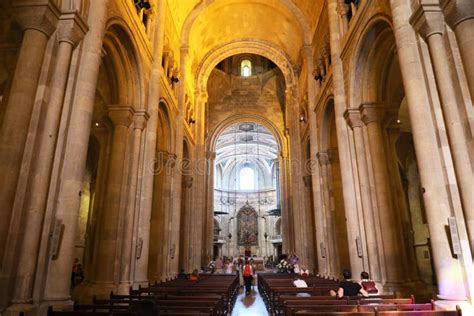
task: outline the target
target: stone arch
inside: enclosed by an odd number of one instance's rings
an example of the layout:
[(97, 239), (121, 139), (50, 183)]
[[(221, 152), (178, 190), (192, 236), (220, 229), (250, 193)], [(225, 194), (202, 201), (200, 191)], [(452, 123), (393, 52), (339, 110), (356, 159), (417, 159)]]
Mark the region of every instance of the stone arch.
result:
[[(384, 86), (388, 79), (389, 64), (393, 61), (396, 54), (396, 46), (393, 29), (391, 22), (387, 16), (379, 14), (371, 18), (367, 23), (364, 29), (360, 33), (356, 50), (353, 58), (351, 62), (351, 70), (349, 94), (352, 98), (349, 103), (351, 107), (357, 107), (361, 104), (373, 103), (386, 101), (386, 97), (387, 93), (384, 93)], [(387, 54), (382, 54), (379, 52), (387, 52)]]
[(168, 103), (162, 98), (159, 103), (158, 114), (158, 119), (157, 142), (157, 151), (165, 151), (169, 153), (173, 152), (173, 135), (174, 131), (172, 122), (172, 118), (169, 109)]
[(251, 114), (240, 114), (229, 117), (225, 120), (221, 122), (216, 127), (212, 133), (208, 143), (208, 152), (214, 152), (215, 150), (217, 141), (223, 131), (232, 125), (243, 122), (253, 122), (261, 125), (265, 127), (272, 133), (276, 140), (278, 148), (279, 153), (286, 153), (286, 144), (283, 135), (273, 123), (267, 119), (259, 115)]
[[(212, 5), (212, 4), (218, 2), (215, 0), (211, 0), (209, 1), (202, 1), (195, 6), (192, 11), (188, 14), (181, 30), (181, 42), (182, 46), (187, 46), (189, 42), (189, 38), (190, 32), (194, 23), (197, 18), (204, 10)], [(312, 36), (311, 29), (310, 25), (303, 13), (299, 8), (292, 0), (282, 0), (280, 1), (294, 16), (296, 22), (297, 20), (303, 32), (304, 40), (305, 44), (310, 44), (312, 40)], [(264, 0), (257, 0), (257, 2), (264, 2)]]
[(136, 44), (133, 39), (132, 33), (125, 21), (120, 18), (113, 18), (108, 21), (103, 43), (108, 68), (114, 70), (114, 79), (113, 100), (114, 104), (119, 105), (133, 106), (136, 109), (145, 109), (144, 94), (144, 85), (142, 81), (144, 77), (143, 68)]
[(230, 56), (241, 54), (254, 54), (262, 56), (270, 60), (277, 65), (283, 74), (285, 80), (286, 88), (292, 91), (298, 91), (292, 87), (296, 87), (297, 81), (295, 71), (288, 55), (278, 47), (272, 43), (250, 39), (240, 39), (234, 41), (225, 43), (211, 50), (203, 59), (197, 69), (195, 79), (195, 86), (204, 91), (207, 86), (207, 81), (212, 71), (219, 62)]
[[(405, 95), (397, 53), (396, 43), (392, 24), (389, 18), (380, 14), (369, 20), (359, 38), (351, 67), (349, 95), (353, 95), (350, 104), (353, 109), (359, 107), (362, 117), (367, 106), (368, 114), (374, 107), (382, 116), (377, 116), (374, 121), (381, 134), (380, 140), (370, 139), (366, 146), (368, 151), (378, 151), (383, 158), (383, 162), (374, 155), (368, 158), (373, 169), (378, 167), (379, 175), (383, 174), (375, 184), (376, 189), (385, 186), (385, 190), (387, 199), (374, 205), (387, 211), (379, 218), (384, 218), (380, 225), (384, 226), (391, 225), (391, 230), (382, 230), (380, 234), (383, 239), (392, 241), (381, 245), (386, 261), (395, 253), (397, 258), (401, 258), (398, 264), (387, 264), (385, 272), (388, 278), (400, 278), (404, 277), (414, 279), (419, 278), (417, 266), (424, 265), (416, 255), (413, 239), (410, 232), (416, 233), (425, 227), (415, 227), (412, 223), (412, 216), (418, 216), (421, 212), (420, 207), (415, 208), (410, 206), (405, 196), (403, 179), (404, 175), (400, 173), (400, 139), (413, 152), (411, 131), (396, 123)], [(422, 243), (427, 243), (428, 238), (425, 239)]]

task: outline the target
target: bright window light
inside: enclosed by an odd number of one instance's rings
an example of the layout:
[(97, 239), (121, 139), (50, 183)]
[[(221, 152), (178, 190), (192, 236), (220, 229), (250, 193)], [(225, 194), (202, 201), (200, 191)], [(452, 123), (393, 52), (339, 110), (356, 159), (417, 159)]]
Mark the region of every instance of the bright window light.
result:
[(249, 60), (243, 60), (241, 63), (241, 75), (245, 77), (248, 77), (252, 75), (252, 68), (251, 61)]
[(239, 175), (240, 177), (239, 181), (241, 191), (242, 190), (254, 190), (255, 188), (254, 174), (254, 170), (249, 167), (245, 167), (240, 170), (240, 174)]

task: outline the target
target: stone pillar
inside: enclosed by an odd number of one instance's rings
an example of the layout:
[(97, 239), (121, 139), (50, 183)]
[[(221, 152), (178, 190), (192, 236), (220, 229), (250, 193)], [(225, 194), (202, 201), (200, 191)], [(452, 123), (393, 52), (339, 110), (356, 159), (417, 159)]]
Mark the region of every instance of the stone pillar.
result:
[(385, 152), (383, 121), (387, 116), (387, 112), (390, 110), (383, 105), (371, 104), (362, 104), (359, 109), (361, 113), (361, 119), (366, 124), (372, 165), (375, 181), (375, 187), (378, 212), (381, 226), (383, 252), (386, 265), (386, 281), (385, 288), (388, 292), (397, 289), (388, 287), (396, 284), (392, 283), (402, 283), (404, 272), (403, 262), (401, 260), (402, 254), (400, 245), (403, 241), (400, 237), (400, 229), (399, 216), (396, 216), (394, 207), (393, 207), (389, 173), (387, 168), (388, 158)]
[(117, 257), (118, 245), (121, 241), (119, 225), (119, 216), (123, 209), (122, 199), (125, 170), (125, 160), (127, 149), (127, 143), (129, 136), (129, 127), (131, 123), (134, 112), (133, 108), (125, 106), (111, 106), (109, 109), (109, 116), (114, 126), (108, 171), (107, 188), (105, 195), (105, 203), (100, 215), (99, 223), (98, 244), (96, 255), (94, 280), (98, 283), (111, 286), (118, 283), (119, 275)]
[(71, 112), (70, 125), (67, 131), (67, 139), (61, 172), (61, 183), (57, 199), (55, 219), (61, 221), (64, 227), (61, 245), (57, 259), (50, 261), (48, 271), (45, 289), (44, 300), (52, 304), (49, 305), (67, 303), (70, 299), (70, 291), (71, 269), (74, 258), (74, 247), (77, 224), (77, 218), (80, 206), (80, 195), (83, 185), (92, 115), (95, 99), (96, 84), (101, 60), (102, 40), (105, 29), (105, 22), (107, 11), (107, 0), (92, 0), (90, 5), (95, 8), (90, 12), (89, 23), (89, 30), (84, 39), (81, 63), (78, 74), (74, 96), (74, 102)]
[[(338, 0), (328, 0), (328, 15), (330, 35), (330, 45), (333, 75), (334, 95), (334, 105), (336, 132), (343, 190), (345, 213), (347, 220), (347, 224), (348, 240), (351, 268), (353, 275), (357, 275), (368, 267), (366, 258), (359, 256), (356, 245), (356, 240), (361, 238), (365, 233), (362, 221), (362, 210), (359, 208), (356, 196), (355, 179), (354, 180), (355, 168), (352, 164), (350, 140), (350, 133), (344, 117), (344, 111), (347, 109), (343, 67), (340, 55), (340, 46), (341, 32), (339, 26), (339, 19), (337, 11)], [(367, 253), (364, 243), (364, 252)]]
[(135, 269), (134, 284), (146, 285), (148, 281), (148, 269), (150, 238), (150, 223), (153, 200), (154, 180), (155, 176), (153, 167), (155, 162), (156, 154), (158, 114), (160, 95), (160, 86), (161, 76), (164, 70), (162, 66), (164, 36), (165, 22), (165, 17), (164, 0), (157, 0), (157, 25), (153, 40), (153, 61), (151, 69), (148, 92), (148, 112), (150, 116), (145, 133), (146, 133), (144, 160), (142, 191), (138, 222), (137, 243), (141, 243), (141, 252), (136, 255), (137, 259)]
[(138, 110), (134, 113), (133, 120), (133, 137), (130, 166), (129, 181), (128, 185), (127, 202), (124, 212), (125, 213), (123, 226), (124, 230), (120, 260), (121, 264), (119, 291), (120, 294), (129, 294), (129, 289), (132, 284), (131, 265), (132, 267), (135, 260), (132, 255), (133, 253), (133, 235), (135, 224), (137, 205), (137, 198), (138, 194), (137, 189), (138, 174), (139, 168), (139, 160), (142, 135), (142, 131), (145, 127), (149, 117), (146, 111), (142, 110)]
[[(307, 236), (314, 240), (314, 254), (317, 258), (319, 274), (320, 273), (327, 275), (327, 265), (326, 258), (321, 257), (321, 248), (318, 246), (320, 242), (325, 242), (322, 223), (322, 200), (320, 180), (319, 167), (316, 163), (316, 156), (318, 144), (317, 120), (315, 110), (316, 88), (315, 81), (312, 76), (314, 67), (312, 45), (304, 46), (303, 52), (307, 69), (308, 99), (308, 120), (310, 132), (310, 154), (311, 160), (307, 166), (310, 170), (311, 174), (311, 184), (312, 195), (314, 202), (314, 210), (311, 210), (315, 213), (313, 226), (315, 231), (314, 236)], [(331, 52), (327, 51), (328, 55)]]
[(467, 280), (463, 276), (465, 267), (461, 262), (450, 255), (451, 251), (445, 228), (448, 223), (446, 219), (451, 216), (450, 200), (445, 182), (439, 179), (444, 179), (443, 166), (438, 145), (436, 132), (437, 128), (434, 121), (430, 106), (430, 98), (418, 45), (418, 40), (415, 32), (409, 23), (411, 11), (409, 0), (390, 0), (395, 35), (402, 76), (405, 90), (415, 146), (416, 155), (422, 186), (424, 201), (430, 234), (434, 267), (438, 283), (439, 297), (443, 299), (466, 299)]
[(334, 277), (338, 276), (340, 272), (340, 269), (335, 228), (334, 208), (332, 208), (330, 182), (330, 158), (328, 152), (319, 152), (317, 155), (321, 169), (321, 182), (323, 201), (323, 209), (324, 231), (326, 236), (324, 244), (324, 251), (328, 264), (328, 274)]
[(338, 3), (337, 8), (337, 12), (339, 16), (340, 22), (340, 34), (342, 35), (346, 33), (348, 29), (349, 20), (348, 19), (348, 14), (350, 9), (350, 5), (346, 4), (344, 0), (339, 0)]
[(214, 179), (214, 169), (216, 156), (216, 152), (207, 152), (207, 160), (210, 167), (208, 176), (207, 181), (207, 201), (205, 211), (205, 213), (203, 217), (205, 220), (203, 239), (203, 245), (202, 262), (207, 265), (212, 256), (213, 246), (213, 227), (214, 193), (214, 185), (213, 187)]
[(364, 138), (363, 123), (358, 109), (348, 109), (344, 115), (349, 125), (353, 129), (358, 173), (358, 181), (360, 188), (360, 197), (362, 205), (364, 222), (366, 235), (365, 236), (367, 251), (363, 254), (368, 256), (369, 273), (374, 280), (378, 282), (382, 281), (384, 277), (383, 272), (383, 262), (380, 260), (383, 255), (379, 246), (377, 232), (378, 224), (377, 215), (372, 204), (367, 161), (366, 150), (364, 142)]
[(0, 219), (0, 262), (2, 262), (9, 232), (10, 221), (12, 214), (12, 209), (20, 171), (32, 113), (46, 48), (49, 38), (55, 29), (59, 15), (59, 10), (53, 2), (48, 0), (37, 0), (33, 1), (17, 1), (13, 4), (14, 14), (24, 33), (11, 86), (10, 93), (5, 111), (3, 124), (0, 133), (0, 181), (0, 206)]
[[(170, 238), (170, 254), (168, 264), (169, 264), (168, 276), (174, 276), (178, 274), (179, 270), (178, 263), (179, 265), (180, 226), (181, 216), (181, 206), (182, 175), (178, 167), (173, 175), (172, 199), (170, 213), (171, 217), (170, 218), (171, 231)], [(176, 118), (176, 125), (175, 144), (176, 152), (175, 152), (178, 163), (182, 161), (184, 126), (185, 97), (186, 93), (186, 73), (189, 49), (188, 47), (183, 46), (180, 50), (180, 82), (178, 88), (178, 114)]]
[(206, 135), (206, 105), (208, 97), (206, 92), (199, 88), (195, 92), (196, 126), (196, 142), (194, 149), (193, 164), (192, 162), (194, 178), (192, 191), (191, 193), (193, 201), (193, 237), (190, 250), (192, 254), (191, 265), (193, 269), (208, 263), (203, 261), (201, 252), (204, 248), (203, 237), (205, 233), (206, 203), (207, 192), (202, 188), (206, 188), (206, 182), (209, 168), (213, 168), (213, 165), (208, 165), (208, 161), (206, 158)]
[(83, 37), (87, 29), (81, 18), (74, 12), (61, 15), (58, 25), (58, 33), (59, 43), (55, 66), (53, 71), (49, 101), (42, 118), (42, 124), (39, 134), (39, 139), (36, 148), (37, 153), (33, 163), (28, 190), (29, 197), (25, 206), (25, 231), (19, 255), (13, 302), (19, 304), (32, 303), (33, 287), (39, 247), (38, 239), (40, 240), (45, 212), (49, 186), (60, 122), (63, 106), (63, 102), (73, 49)]
[(290, 165), (290, 174), (289, 180), (291, 184), (290, 189), (292, 216), (294, 221), (293, 226), (293, 235), (289, 235), (295, 241), (293, 251), (300, 257), (300, 265), (307, 265), (308, 260), (307, 245), (305, 246), (305, 240), (312, 241), (308, 235), (307, 225), (308, 221), (306, 211), (303, 194), (302, 167), (301, 141), (300, 124), (298, 113), (299, 106), (295, 89), (286, 89), (286, 122), (289, 133)]
[(290, 181), (288, 175), (288, 158), (285, 152), (280, 152), (278, 158), (278, 164), (280, 176), (281, 198), (281, 210), (282, 224), (281, 228), (282, 242), (282, 247), (283, 253), (289, 254), (294, 248), (293, 225), (292, 217), (291, 208), (288, 198), (289, 194), (289, 185)]
[(474, 214), (473, 210), (474, 200), (473, 190), (474, 186), (473, 166), (471, 165), (466, 137), (460, 115), (456, 95), (456, 91), (451, 73), (450, 64), (445, 41), (443, 35), (445, 28), (443, 16), (439, 6), (430, 2), (422, 1), (412, 16), (410, 21), (425, 40), (428, 45), (433, 68), (447, 132), (458, 185), (460, 191), (461, 199), (467, 224), (471, 249), (474, 249)]
[(459, 48), (471, 96), (471, 100), (474, 102), (474, 58), (472, 58), (472, 53), (474, 49), (474, 2), (470, 0), (440, 0), (446, 22), (448, 23), (450, 27), (454, 30)]

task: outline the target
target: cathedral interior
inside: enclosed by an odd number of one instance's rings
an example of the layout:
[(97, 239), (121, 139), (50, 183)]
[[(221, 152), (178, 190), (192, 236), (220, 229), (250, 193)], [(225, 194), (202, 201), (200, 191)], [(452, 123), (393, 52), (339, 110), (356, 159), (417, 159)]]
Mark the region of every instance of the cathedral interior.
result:
[[(48, 306), (62, 309), (95, 296), (105, 296), (175, 278), (182, 269), (187, 273), (207, 265), (212, 258), (247, 256), (276, 260), (283, 255), (295, 254), (310, 273), (325, 278), (341, 278), (342, 269), (349, 269), (355, 277), (366, 270), (382, 292), (433, 298), (439, 308), (474, 307), (474, 0), (0, 0), (0, 315), (45, 314)], [(79, 262), (84, 270), (82, 284), (72, 287), (71, 268)]]

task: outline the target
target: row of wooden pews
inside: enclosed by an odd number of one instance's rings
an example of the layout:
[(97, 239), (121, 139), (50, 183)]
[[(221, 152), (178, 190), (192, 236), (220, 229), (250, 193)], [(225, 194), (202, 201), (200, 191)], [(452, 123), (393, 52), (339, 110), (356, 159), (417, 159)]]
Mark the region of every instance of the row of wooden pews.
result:
[(136, 289), (130, 289), (129, 295), (117, 295), (112, 292), (107, 299), (99, 299), (94, 297), (91, 304), (75, 304), (72, 311), (53, 311), (52, 307), (48, 311), (48, 316), (79, 316), (102, 315), (165, 315), (172, 316), (185, 315), (202, 316), (206, 315), (217, 316), (224, 316), (230, 313), (238, 293), (239, 283), (236, 275), (220, 275), (202, 274), (198, 281), (176, 279)]
[[(340, 299), (329, 295), (330, 290), (336, 290), (338, 286), (338, 280), (321, 278), (316, 276), (299, 277), (307, 282), (308, 288), (297, 288), (292, 284), (296, 275), (286, 274), (259, 274), (258, 279), (259, 291), (272, 316), (310, 315), (347, 316), (391, 316), (461, 316), (461, 311), (459, 308), (455, 311), (435, 311), (435, 307), (433, 302), (421, 304), (417, 304), (413, 295), (408, 298), (396, 298), (396, 294), (372, 296), (368, 298), (364, 298), (360, 296), (354, 297), (347, 297)], [(305, 293), (302, 297), (301, 293)]]

